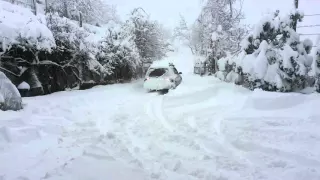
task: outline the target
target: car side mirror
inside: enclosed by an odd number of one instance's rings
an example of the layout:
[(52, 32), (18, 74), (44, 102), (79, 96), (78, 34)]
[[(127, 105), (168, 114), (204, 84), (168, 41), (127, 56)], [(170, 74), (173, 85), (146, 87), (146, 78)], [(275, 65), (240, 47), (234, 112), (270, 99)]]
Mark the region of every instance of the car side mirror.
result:
[(179, 74), (182, 74), (182, 72), (179, 72)]

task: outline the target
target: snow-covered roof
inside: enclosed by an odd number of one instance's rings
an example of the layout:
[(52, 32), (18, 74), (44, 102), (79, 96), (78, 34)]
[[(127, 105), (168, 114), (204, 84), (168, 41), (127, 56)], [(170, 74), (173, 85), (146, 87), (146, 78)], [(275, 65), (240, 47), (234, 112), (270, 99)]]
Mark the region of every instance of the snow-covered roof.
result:
[(175, 65), (172, 63), (167, 61), (161, 60), (157, 61), (154, 61), (151, 65), (150, 67), (153, 68), (169, 68), (171, 64), (172, 65)]

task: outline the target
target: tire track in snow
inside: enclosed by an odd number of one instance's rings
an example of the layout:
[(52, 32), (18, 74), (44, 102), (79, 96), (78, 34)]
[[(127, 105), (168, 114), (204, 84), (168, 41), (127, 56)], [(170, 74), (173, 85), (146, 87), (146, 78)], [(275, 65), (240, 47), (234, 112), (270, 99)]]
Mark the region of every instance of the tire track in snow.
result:
[(221, 144), (225, 146), (227, 146), (227, 148), (231, 153), (242, 161), (246, 161), (250, 167), (253, 167), (253, 164), (243, 151), (241, 149), (237, 148), (233, 145), (232, 144), (226, 137), (222, 130), (222, 124), (224, 119), (223, 115), (219, 114), (221, 115), (216, 114), (218, 115), (215, 117), (214, 126), (213, 124), (215, 131), (216, 131), (219, 138), (217, 141)]
[[(222, 125), (226, 111), (228, 110), (232, 112), (237, 109), (230, 109), (229, 105), (210, 107), (201, 107), (200, 109), (198, 104), (208, 99), (208, 93), (212, 94), (213, 93), (217, 94), (221, 89), (220, 85), (215, 88), (210, 88), (203, 91), (192, 93), (196, 97), (191, 97), (196, 100), (189, 99), (186, 101), (182, 101), (189, 103), (185, 108), (189, 111), (177, 118), (182, 119), (187, 119), (183, 117), (185, 117), (188, 115), (196, 114), (198, 115), (204, 112), (206, 116), (211, 116), (214, 123), (211, 125), (217, 134), (215, 137), (210, 136), (209, 138), (211, 142), (216, 142), (214, 143), (219, 145), (214, 147), (213, 146), (214, 150), (218, 149), (226, 156), (225, 152), (229, 152), (226, 154), (230, 154), (241, 162), (245, 161), (249, 171), (252, 176), (256, 172), (253, 163), (243, 150), (236, 147), (227, 139), (222, 130)], [(185, 134), (188, 138), (192, 139), (199, 144), (201, 148), (208, 153), (217, 155), (212, 149), (206, 146), (206, 142), (202, 143), (204, 138), (199, 139), (199, 137), (205, 137), (209, 134), (203, 131), (198, 125), (193, 125), (193, 127), (190, 127), (197, 130), (193, 133), (189, 132), (183, 132), (179, 131), (180, 134)], [(171, 102), (164, 107), (169, 108), (173, 108), (179, 105), (185, 105), (184, 103), (178, 102), (179, 98), (171, 98), (170, 100), (177, 102)], [(189, 120), (186, 125), (190, 126)], [(193, 107), (195, 108), (189, 108), (189, 106)], [(184, 108), (177, 108), (182, 110)], [(201, 99), (197, 99), (198, 96)]]
[(169, 119), (165, 114), (163, 105), (165, 100), (165, 95), (163, 96), (157, 96), (149, 101), (146, 106), (146, 111), (148, 116), (152, 119), (156, 121), (159, 121), (165, 130), (168, 130), (169, 133), (168, 136), (179, 136), (183, 138), (188, 139), (188, 141), (190, 141), (189, 148), (191, 148), (190, 145), (194, 144), (193, 145), (192, 149), (199, 147), (201, 150), (205, 152), (203, 155), (207, 157), (211, 155), (216, 154), (215, 152), (203, 146), (203, 144), (201, 143), (194, 137), (189, 136), (188, 134), (179, 130), (169, 123)]
[[(189, 140), (187, 141), (193, 142), (194, 145), (199, 147), (204, 153), (204, 157), (219, 156), (221, 156), (221, 153), (217, 153), (216, 148), (220, 149), (220, 151), (223, 149), (228, 152), (229, 152), (229, 155), (225, 155), (225, 156), (229, 156), (231, 154), (236, 157), (240, 159), (238, 160), (244, 161), (242, 160), (248, 161), (243, 154), (229, 143), (228, 142), (223, 135), (220, 130), (221, 126), (221, 120), (217, 120), (214, 127), (217, 133), (217, 137), (215, 138), (210, 138), (210, 140), (222, 148), (215, 147), (215, 149), (210, 148), (206, 146), (203, 142), (203, 140), (199, 139), (199, 136), (204, 135), (206, 134), (202, 133), (204, 134), (199, 133), (193, 134), (189, 132), (184, 132), (176, 128), (172, 125), (169, 123), (169, 119), (166, 115), (164, 109), (164, 107), (168, 108), (168, 106), (164, 106), (165, 100), (167, 99), (166, 96), (156, 96), (155, 99), (150, 100), (148, 104), (147, 105), (147, 114), (152, 118), (161, 122), (162, 126), (167, 130), (174, 135), (177, 135), (185, 138)], [(214, 115), (219, 114), (216, 112), (209, 113), (214, 116)], [(206, 109), (203, 111), (207, 111), (209, 109), (203, 108), (197, 110), (201, 111), (201, 109)], [(212, 89), (208, 90), (209, 89), (206, 90), (212, 92)], [(199, 102), (198, 101), (193, 104), (201, 103)], [(227, 148), (224, 147), (227, 145)]]
[(281, 158), (284, 158), (290, 161), (294, 161), (298, 163), (299, 164), (303, 164), (304, 166), (315, 167), (320, 167), (320, 163), (318, 160), (310, 159), (301, 155), (273, 148), (260, 145), (253, 143), (241, 141), (237, 141), (239, 142), (234, 142), (233, 144), (240, 149), (247, 152), (257, 152), (271, 155), (275, 156), (275, 155)]

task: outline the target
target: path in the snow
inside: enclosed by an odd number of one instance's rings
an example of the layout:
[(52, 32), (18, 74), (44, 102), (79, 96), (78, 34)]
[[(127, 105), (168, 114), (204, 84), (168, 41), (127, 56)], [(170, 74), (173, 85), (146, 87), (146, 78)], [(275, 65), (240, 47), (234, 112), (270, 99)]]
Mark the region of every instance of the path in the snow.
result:
[(201, 77), (190, 75), (184, 75), (184, 81), (178, 88), (165, 95), (154, 93), (146, 93), (141, 87), (141, 81), (130, 84), (97, 87), (86, 91), (63, 92), (43, 97), (26, 98), (27, 107), (21, 112), (0, 112), (0, 180), (16, 180), (21, 179), (30, 180), (39, 179), (62, 180), (104, 180), (108, 179), (125, 180), (157, 179), (174, 180), (200, 179), (217, 180), (285, 180), (320, 179), (320, 121), (320, 114), (312, 108), (320, 104), (318, 95), (283, 94), (258, 92), (252, 92), (236, 86), (218, 81), (212, 77)]

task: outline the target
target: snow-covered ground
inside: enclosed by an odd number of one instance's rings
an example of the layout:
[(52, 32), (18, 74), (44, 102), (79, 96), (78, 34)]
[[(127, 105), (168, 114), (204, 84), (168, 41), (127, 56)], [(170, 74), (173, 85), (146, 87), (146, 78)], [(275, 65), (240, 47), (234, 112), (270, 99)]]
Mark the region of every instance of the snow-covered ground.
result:
[(180, 87), (166, 95), (159, 95), (155, 93), (146, 93), (141, 87), (141, 80), (130, 84), (103, 86), (84, 91), (61, 92), (46, 96), (24, 99), (25, 109), (19, 113), (11, 112), (0, 112), (0, 179), (6, 180), (21, 179), (51, 179), (55, 180), (88, 179), (125, 179), (168, 179), (173, 180), (184, 179), (266, 179), (315, 180), (320, 178), (320, 132), (320, 113), (314, 109), (320, 105), (320, 99), (318, 95), (285, 94), (269, 93), (257, 91), (251, 92), (245, 89), (221, 82), (211, 77), (201, 77), (190, 75), (184, 75), (184, 81)]
[(316, 108), (320, 106), (320, 96), (316, 94), (305, 95), (292, 93), (283, 94), (258, 91), (252, 92), (240, 87), (222, 82), (212, 77), (203, 77), (192, 75), (191, 61), (187, 52), (179, 51), (180, 56), (173, 53), (168, 60), (176, 63), (178, 70), (183, 71), (183, 82), (179, 87), (165, 95), (154, 93), (146, 93), (142, 88), (142, 81), (125, 84), (95, 87), (91, 90), (62, 92), (40, 97), (24, 98), (25, 108), (19, 112), (0, 112), (0, 180), (34, 180), (38, 179), (61, 180), (104, 180), (108, 179), (123, 180), (159, 179), (172, 180), (202, 179), (215, 180), (320, 180), (320, 113)]

